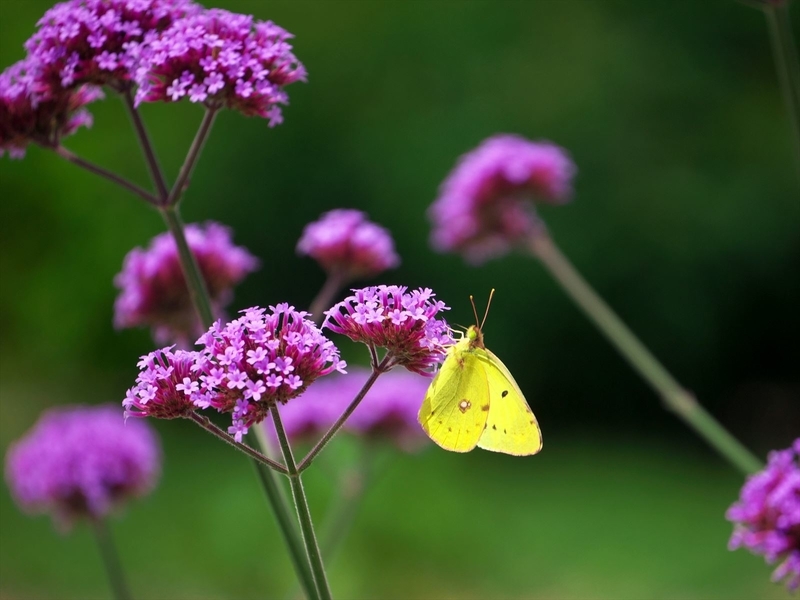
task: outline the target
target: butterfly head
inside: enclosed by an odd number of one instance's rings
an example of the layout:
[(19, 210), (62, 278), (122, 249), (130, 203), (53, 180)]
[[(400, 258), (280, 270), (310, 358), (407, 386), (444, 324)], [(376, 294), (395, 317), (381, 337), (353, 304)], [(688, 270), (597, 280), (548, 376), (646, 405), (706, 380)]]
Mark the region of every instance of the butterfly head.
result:
[(472, 348), (477, 347), (484, 348), (483, 333), (478, 325), (474, 325), (469, 327), (466, 333), (466, 338), (469, 342), (469, 346)]

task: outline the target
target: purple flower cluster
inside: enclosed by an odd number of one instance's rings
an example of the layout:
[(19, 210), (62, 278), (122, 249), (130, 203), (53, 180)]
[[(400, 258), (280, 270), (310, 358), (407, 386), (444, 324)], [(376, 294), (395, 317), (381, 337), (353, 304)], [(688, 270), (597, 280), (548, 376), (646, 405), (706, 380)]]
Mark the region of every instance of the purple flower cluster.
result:
[(292, 35), (272, 22), (254, 21), (252, 16), (238, 14), (219, 9), (211, 9), (180, 19), (143, 49), (135, 77), (139, 88), (136, 95), (136, 102), (177, 101), (185, 97), (194, 103), (202, 103), (208, 106), (225, 106), (239, 111), (248, 116), (255, 115), (268, 118), (270, 126), (281, 124), (282, 117), (279, 105), (288, 103), (288, 96), (283, 88), (290, 83), (306, 80), (306, 70), (292, 52), (292, 47), (288, 42)]
[(770, 453), (767, 466), (763, 471), (749, 477), (742, 489), (739, 501), (732, 505), (725, 516), (736, 525), (729, 543), (729, 549), (744, 547), (757, 554), (762, 554), (769, 563), (782, 562), (773, 573), (773, 581), (785, 580), (789, 589), (794, 590), (800, 586), (800, 438), (794, 441), (793, 448)]
[[(388, 439), (404, 450), (413, 451), (429, 440), (417, 422), (417, 414), (430, 381), (429, 379), (406, 371), (391, 371), (380, 376), (356, 409), (345, 423), (343, 429), (353, 434), (376, 440)], [(362, 368), (353, 368), (346, 376), (331, 376), (310, 388), (297, 400), (280, 408), (282, 422), (290, 438), (296, 440), (312, 440), (328, 430), (352, 402), (369, 377), (370, 370)], [(272, 425), (267, 425), (267, 432), (274, 437)]]
[(375, 276), (388, 269), (396, 267), (400, 262), (390, 233), (384, 228), (368, 220), (364, 212), (351, 209), (337, 209), (325, 213), (319, 220), (307, 225), (297, 246), (298, 254), (312, 256), (327, 273), (336, 275), (346, 281)]
[(386, 348), (389, 359), (388, 367), (403, 366), (412, 371), (422, 374), (430, 374), (435, 364), (441, 362), (446, 352), (446, 346), (453, 344), (449, 327), (445, 320), (435, 318), (441, 311), (450, 309), (442, 302), (434, 300), (435, 294), (428, 288), (407, 292), (407, 287), (382, 285), (355, 290), (353, 294), (327, 311), (323, 327), (344, 335), (357, 342), (365, 343), (373, 349), (377, 347)]
[(507, 252), (517, 243), (535, 231), (538, 222), (530, 204), (531, 200), (555, 204), (567, 202), (571, 194), (571, 182), (576, 170), (573, 162), (562, 148), (547, 142), (532, 142), (518, 136), (508, 135), (497, 135), (486, 140), (474, 150), (461, 157), (454, 169), (441, 186), (439, 196), (429, 209), (429, 216), (433, 224), (431, 242), (437, 251), (461, 253), (468, 262), (479, 263)]
[(57, 88), (52, 89), (42, 83), (39, 65), (34, 59), (26, 58), (9, 67), (0, 74), (0, 157), (7, 151), (12, 158), (23, 158), (27, 144), (34, 142), (46, 145), (57, 145), (61, 138), (68, 136), (82, 126), (90, 127), (93, 119), (84, 106), (102, 97), (102, 91), (91, 86), (80, 86), (72, 90)]
[(338, 350), (303, 313), (284, 303), (267, 310), (255, 307), (242, 311), (243, 316), (224, 325), (218, 321), (197, 342), (204, 348), (198, 352), (163, 349), (143, 357), (139, 364), (140, 372), (134, 387), (129, 390), (123, 403), (127, 416), (166, 418), (187, 417), (196, 409), (212, 408), (232, 415), (233, 424), (228, 431), (239, 441), (252, 425), (263, 420), (273, 404), (285, 402), (303, 393), (307, 387), (319, 377), (337, 370), (343, 373), (346, 363), (340, 359)]
[[(135, 248), (125, 257), (122, 270), (115, 278), (115, 284), (121, 291), (115, 302), (115, 325), (119, 328), (150, 326), (157, 343), (175, 342), (187, 347), (190, 340), (196, 339), (202, 331), (192, 304), (182, 270), (176, 245), (171, 234), (165, 233), (155, 237), (147, 249)], [(232, 298), (232, 288), (258, 267), (259, 261), (244, 248), (233, 245), (230, 230), (217, 223), (209, 222), (203, 225), (187, 224), (185, 231), (187, 242), (195, 257), (206, 283), (217, 315)]]
[(142, 47), (147, 47), (157, 38), (159, 33), (186, 15), (198, 12), (202, 9), (189, 0), (67, 0), (49, 9), (38, 23), (39, 29), (25, 44), (30, 56), (41, 65), (42, 79), (50, 89), (67, 88), (85, 83), (111, 86), (120, 91), (130, 86)]
[(58, 526), (67, 528), (78, 518), (101, 518), (129, 498), (144, 495), (153, 489), (160, 473), (161, 454), (158, 441), (152, 430), (145, 423), (124, 423), (117, 408), (110, 406), (80, 406), (47, 410), (30, 431), (9, 448), (6, 458), (6, 478), (15, 500), (26, 512), (49, 512)]

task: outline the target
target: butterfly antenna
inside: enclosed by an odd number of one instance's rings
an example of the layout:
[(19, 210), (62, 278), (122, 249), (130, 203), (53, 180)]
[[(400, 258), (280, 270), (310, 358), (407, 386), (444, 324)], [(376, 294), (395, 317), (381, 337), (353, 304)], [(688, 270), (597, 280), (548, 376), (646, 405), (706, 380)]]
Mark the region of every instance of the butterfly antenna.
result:
[[(488, 315), (489, 310), (495, 291), (492, 287), (489, 297), (483, 318), (480, 325), (480, 329), (482, 330), (485, 322)], [(473, 311), (474, 309), (474, 302), (473, 304)], [(476, 316), (476, 323), (477, 321), (477, 314)]]
[(475, 319), (475, 325), (477, 326), (479, 321), (476, 308), (475, 306), (474, 299), (473, 295), (470, 295), (469, 297), (472, 306), (473, 312)]

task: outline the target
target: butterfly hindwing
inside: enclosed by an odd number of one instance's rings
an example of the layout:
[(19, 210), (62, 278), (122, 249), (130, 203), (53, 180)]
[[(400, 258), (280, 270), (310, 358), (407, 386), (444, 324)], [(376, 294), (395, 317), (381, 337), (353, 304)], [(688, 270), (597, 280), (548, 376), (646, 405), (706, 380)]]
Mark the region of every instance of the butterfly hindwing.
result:
[(479, 448), (519, 456), (537, 454), (542, 449), (542, 436), (537, 422), (518, 385), (511, 374), (499, 358), (487, 349), (477, 348), (474, 351), (486, 374), (489, 390), (489, 399), (490, 409), (485, 429), (477, 444)]
[(432, 440), (444, 449), (457, 452), (467, 452), (473, 449), (484, 431), (489, 413), (489, 386), (483, 362), (476, 357), (465, 340), (453, 346), (429, 388), (419, 412), (419, 422)]

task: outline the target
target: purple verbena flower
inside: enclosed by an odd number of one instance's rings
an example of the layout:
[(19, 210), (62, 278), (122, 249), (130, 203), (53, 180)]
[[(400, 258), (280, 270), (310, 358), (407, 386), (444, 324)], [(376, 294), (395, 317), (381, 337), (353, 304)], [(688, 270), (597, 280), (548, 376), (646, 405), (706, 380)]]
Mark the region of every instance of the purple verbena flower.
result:
[(86, 83), (111, 86), (120, 91), (130, 88), (142, 48), (147, 47), (158, 37), (159, 33), (184, 16), (202, 10), (199, 6), (188, 0), (69, 0), (52, 6), (38, 22), (38, 29), (25, 45), (30, 55), (42, 65), (42, 80), (50, 87), (70, 87)]
[(42, 414), (32, 429), (21, 439), (11, 445), (6, 456), (6, 479), (16, 503), (24, 510), (32, 513), (49, 512), (57, 525), (64, 529), (80, 518), (100, 519), (130, 498), (146, 495), (155, 487), (160, 471), (161, 454), (158, 441), (153, 431), (143, 422), (124, 422), (118, 408), (113, 406), (76, 406), (64, 408), (51, 409)]
[[(175, 342), (187, 347), (190, 340), (196, 339), (203, 330), (198, 321), (185, 281), (176, 245), (171, 234), (163, 233), (154, 238), (147, 249), (135, 248), (125, 257), (122, 270), (115, 278), (115, 284), (121, 291), (115, 302), (115, 327), (120, 328), (150, 325), (157, 343)], [(232, 288), (258, 267), (258, 261), (245, 248), (233, 245), (230, 230), (217, 223), (209, 222), (203, 225), (191, 224), (185, 228), (187, 242), (196, 259), (207, 284), (215, 312), (220, 316), (222, 308), (232, 300)]]
[(353, 294), (327, 311), (323, 326), (337, 333), (345, 335), (354, 341), (364, 343), (373, 348), (379, 347), (387, 349), (388, 367), (401, 366), (421, 374), (429, 375), (436, 364), (442, 361), (448, 345), (452, 344), (449, 327), (444, 320), (435, 318), (439, 312), (450, 309), (442, 302), (433, 300), (435, 295), (430, 289), (422, 288), (407, 293), (407, 287), (382, 285), (355, 290)]
[(773, 581), (785, 580), (787, 586), (791, 591), (800, 587), (800, 462), (800, 437), (790, 449), (770, 452), (767, 466), (760, 472), (750, 476), (742, 488), (739, 500), (728, 509), (725, 517), (736, 525), (728, 546), (732, 550), (743, 546), (754, 553), (763, 555), (768, 563), (782, 562), (773, 573)]
[(282, 119), (279, 105), (288, 104), (288, 96), (283, 88), (290, 83), (306, 80), (306, 70), (292, 52), (292, 47), (288, 42), (293, 36), (272, 22), (255, 21), (252, 16), (238, 14), (219, 9), (210, 9), (192, 15), (178, 21), (144, 48), (136, 77), (139, 86), (135, 102), (176, 101), (187, 96), (191, 102), (217, 107), (224, 106), (241, 112), (247, 116), (259, 116), (269, 119), (270, 127), (279, 124)]
[(209, 402), (201, 391), (197, 365), (204, 358), (197, 352), (171, 349), (167, 347), (142, 356), (138, 364), (140, 371), (134, 386), (128, 390), (122, 404), (125, 410), (125, 417), (150, 417), (162, 419), (187, 418), (198, 408), (205, 408), (209, 406)]
[(388, 269), (396, 267), (400, 261), (395, 251), (392, 237), (386, 229), (368, 220), (366, 214), (360, 211), (351, 209), (337, 209), (326, 213), (318, 220), (307, 225), (297, 246), (298, 254), (311, 256), (320, 264), (325, 271), (345, 282), (367, 277), (373, 277)]
[(84, 106), (102, 97), (102, 92), (97, 88), (85, 85), (69, 91), (60, 87), (49, 87), (42, 82), (39, 62), (29, 57), (10, 66), (0, 74), (0, 157), (7, 151), (12, 158), (22, 158), (29, 143), (37, 143), (49, 146), (59, 145), (61, 139), (73, 133), (81, 126), (91, 127), (92, 117)]
[(442, 252), (456, 252), (462, 254), (469, 263), (480, 263), (490, 258), (504, 254), (541, 226), (533, 210), (531, 201), (558, 204), (567, 203), (571, 194), (571, 182), (576, 170), (574, 164), (564, 149), (548, 142), (533, 142), (515, 135), (497, 135), (482, 142), (477, 148), (461, 157), (456, 166), (440, 187), (439, 196), (429, 209), (429, 216), (433, 224), (431, 240), (435, 249)]

